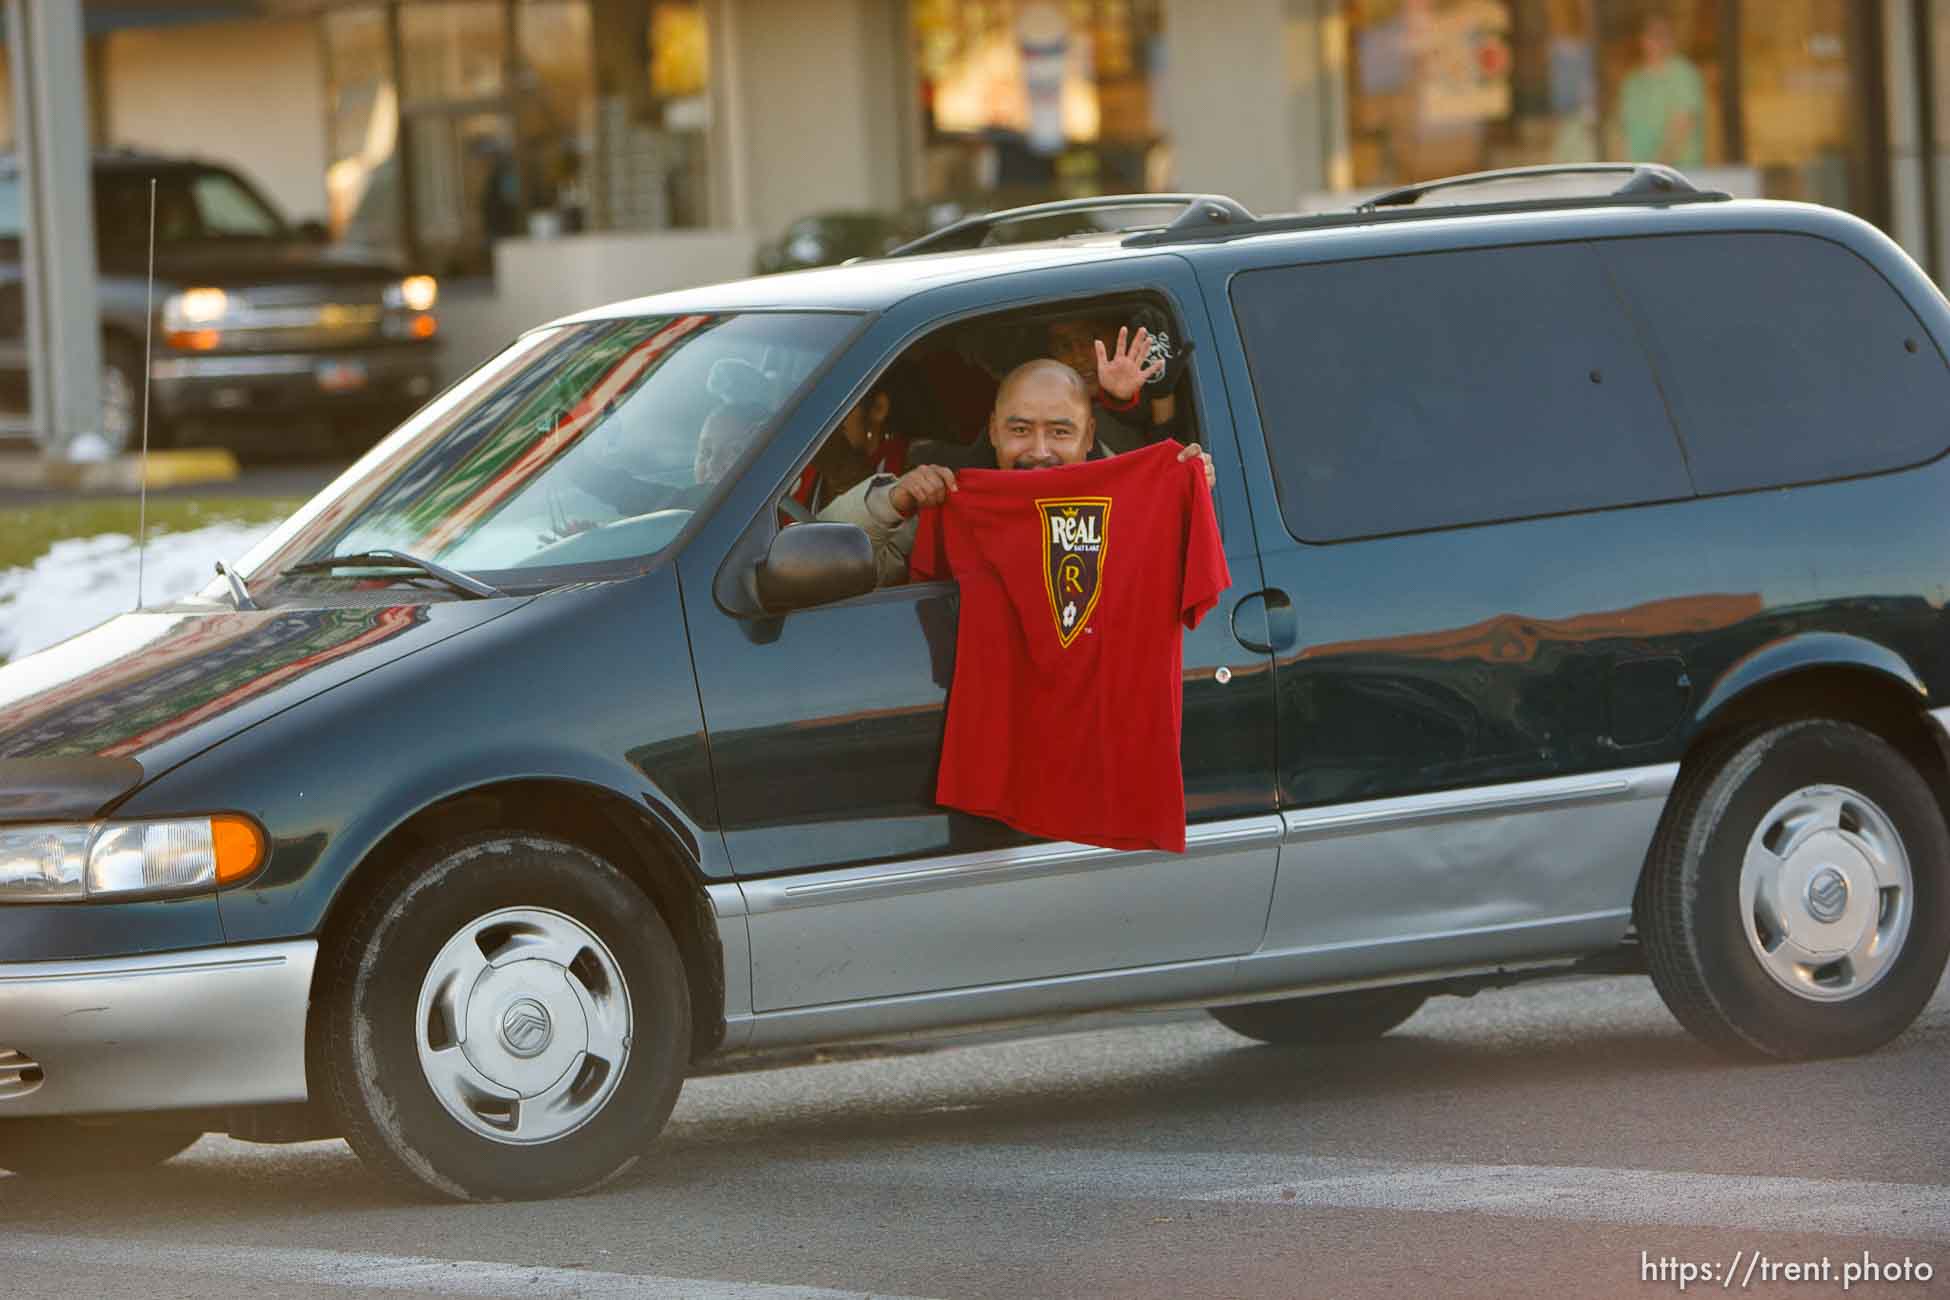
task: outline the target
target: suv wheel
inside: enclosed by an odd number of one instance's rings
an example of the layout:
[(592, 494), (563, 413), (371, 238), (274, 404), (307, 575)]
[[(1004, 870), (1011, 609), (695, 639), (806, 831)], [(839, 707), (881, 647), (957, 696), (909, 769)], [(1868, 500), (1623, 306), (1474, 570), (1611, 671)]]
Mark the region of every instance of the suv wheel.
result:
[(62, 1117), (0, 1119), (0, 1168), (24, 1177), (47, 1178), (124, 1173), (160, 1165), (180, 1153), (202, 1137), (202, 1129), (139, 1121), (90, 1123)]
[(1876, 1048), (1908, 1028), (1931, 996), (1950, 952), (1950, 830), (1927, 782), (1895, 748), (1862, 727), (1831, 720), (1803, 720), (1733, 738), (1683, 777), (1648, 861), (1638, 919), (1654, 984), (1673, 1013), (1696, 1037), (1733, 1054), (1795, 1059), (1854, 1054)]
[(567, 843), (526, 835), (491, 833), (464, 838), (420, 856), (372, 897), (328, 957), (316, 1053), (327, 1099), (356, 1153), (385, 1179), (408, 1190), (471, 1200), (529, 1199), (572, 1193), (598, 1185), (632, 1165), (656, 1137), (675, 1103), (690, 1052), (690, 1002), (679, 950), (651, 901), (608, 862)]
[[(103, 362), (101, 376), (99, 432), (109, 455), (117, 455), (140, 450), (142, 438), (142, 358), (139, 350), (121, 338), (111, 337), (103, 340)], [(151, 428), (151, 447), (160, 444)]]
[(1249, 1038), (1275, 1045), (1301, 1045), (1351, 1043), (1380, 1037), (1409, 1019), (1427, 999), (1427, 993), (1413, 986), (1397, 986), (1208, 1009), (1210, 1015), (1229, 1028)]

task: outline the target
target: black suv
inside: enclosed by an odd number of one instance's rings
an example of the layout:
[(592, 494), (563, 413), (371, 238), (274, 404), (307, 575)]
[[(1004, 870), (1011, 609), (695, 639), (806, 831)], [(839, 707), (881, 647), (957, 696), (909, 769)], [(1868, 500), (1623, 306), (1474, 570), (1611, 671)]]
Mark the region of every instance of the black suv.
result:
[[(1088, 218), (1171, 202), (1166, 224), (997, 247), (1017, 213), (964, 222), (884, 259), (624, 302), (536, 329), (420, 413), (208, 588), (0, 668), (0, 1166), (28, 1172), (165, 1159), (206, 1130), (267, 1139), (343, 1134), (377, 1171), (407, 1187), (465, 1198), (545, 1195), (594, 1185), (649, 1149), (693, 1063), (712, 1056), (1131, 1007), (1200, 1004), (1246, 1036), (1285, 1044), (1382, 1035), (1433, 996), (1571, 974), (1646, 972), (1687, 1029), (1729, 1053), (1793, 1059), (1869, 1051), (1906, 1029), (1935, 990), (1950, 946), (1950, 614), (1950, 304), (1893, 242), (1857, 219), (1819, 207), (1733, 200), (1646, 166), (1611, 193), (1537, 199), (1420, 203), (1430, 184), (1346, 213), (1259, 219), (1220, 197), (1096, 201)], [(823, 450), (884, 393), (931, 393), (935, 435), (979, 429), (981, 336), (1145, 313), (1180, 355), (1169, 432), (1209, 448), (1231, 589), (1182, 645), (1186, 854), (1043, 842), (932, 802), (958, 626), (953, 583), (885, 581), (867, 530), (787, 510)]]
[[(126, 451), (139, 443), (152, 179), (156, 182), (154, 321), (150, 420), (152, 446), (192, 437), (200, 441), (275, 440), (321, 432), (356, 440), (401, 419), (432, 394), (437, 382), (437, 283), (367, 252), (327, 245), (314, 222), (294, 229), (247, 180), (221, 165), (123, 152), (96, 155), (92, 172), (103, 352), (101, 429), (109, 452)], [(21, 334), (21, 174), (13, 157), (0, 157), (0, 410), (19, 418), (28, 412), (26, 352)]]

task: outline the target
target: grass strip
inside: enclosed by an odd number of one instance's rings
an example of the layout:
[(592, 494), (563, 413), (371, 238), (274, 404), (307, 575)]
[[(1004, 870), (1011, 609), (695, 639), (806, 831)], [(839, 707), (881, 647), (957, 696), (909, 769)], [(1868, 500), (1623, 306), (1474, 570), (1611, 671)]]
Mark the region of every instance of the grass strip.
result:
[[(138, 503), (134, 498), (83, 498), (0, 510), (0, 569), (32, 565), (59, 540), (110, 534), (134, 535), (137, 529)], [(279, 520), (296, 510), (302, 497), (171, 497), (150, 500), (147, 510), (149, 536), (187, 531), (219, 523), (254, 523)]]

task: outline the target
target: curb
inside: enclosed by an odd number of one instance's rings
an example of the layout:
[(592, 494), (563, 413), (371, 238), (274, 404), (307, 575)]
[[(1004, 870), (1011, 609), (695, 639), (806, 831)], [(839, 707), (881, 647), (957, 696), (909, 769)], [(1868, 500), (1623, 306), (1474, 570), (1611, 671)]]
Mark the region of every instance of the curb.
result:
[(10, 488), (96, 492), (137, 492), (145, 486), (151, 489), (230, 481), (239, 478), (240, 467), (233, 453), (223, 448), (193, 448), (151, 452), (146, 459), (135, 454), (99, 462), (67, 462), (29, 454), (0, 454), (0, 487)]

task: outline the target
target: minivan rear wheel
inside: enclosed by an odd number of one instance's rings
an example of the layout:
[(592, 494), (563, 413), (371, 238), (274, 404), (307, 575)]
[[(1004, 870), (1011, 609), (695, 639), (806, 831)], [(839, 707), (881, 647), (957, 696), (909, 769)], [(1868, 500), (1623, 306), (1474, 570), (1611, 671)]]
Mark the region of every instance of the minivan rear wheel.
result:
[(1305, 1045), (1347, 1043), (1376, 1039), (1408, 1020), (1426, 1001), (1429, 994), (1412, 986), (1397, 986), (1213, 1008), (1208, 1013), (1228, 1028), (1260, 1042), (1277, 1045)]
[(1950, 954), (1950, 831), (1928, 783), (1895, 747), (1860, 726), (1815, 718), (1780, 724), (1731, 738), (1684, 774), (1647, 864), (1638, 917), (1652, 979), (1674, 1016), (1699, 1039), (1735, 1055), (1795, 1059), (1848, 1055), (1875, 1049), (1908, 1028), (1931, 997)]
[(370, 899), (327, 957), (324, 1010), (314, 1047), (328, 1102), (356, 1153), (385, 1179), (409, 1191), (470, 1200), (518, 1200), (567, 1194), (597, 1186), (635, 1163), (661, 1130), (682, 1085), (690, 1042), (690, 1000), (679, 950), (651, 901), (612, 865), (576, 846), (532, 835), (484, 832), (439, 847), (410, 862)]

